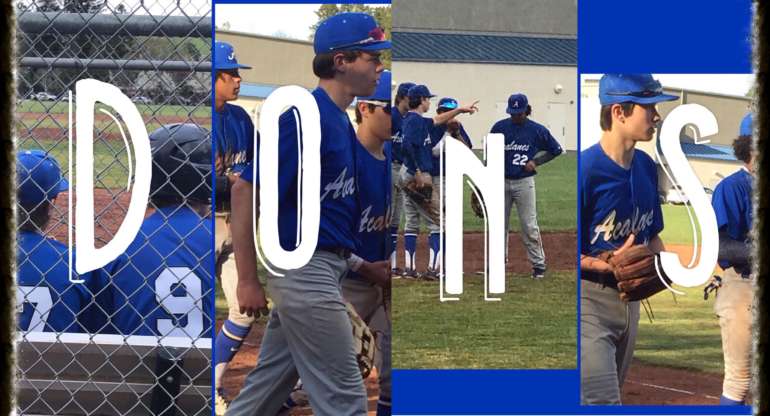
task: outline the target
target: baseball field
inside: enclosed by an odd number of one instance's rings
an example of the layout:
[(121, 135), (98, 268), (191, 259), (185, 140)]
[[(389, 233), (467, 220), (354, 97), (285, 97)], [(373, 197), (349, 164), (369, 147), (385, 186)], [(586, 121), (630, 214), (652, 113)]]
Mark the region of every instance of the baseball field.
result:
[[(440, 303), (438, 283), (400, 279), (393, 282), (393, 368), (576, 368), (576, 362), (576, 191), (576, 154), (566, 154), (539, 168), (536, 180), (538, 219), (548, 266), (546, 278), (541, 281), (530, 279), (531, 269), (518, 233), (517, 214), (512, 213), (512, 227), (505, 293), (499, 302), (484, 301), (483, 278), (475, 272), (483, 270), (483, 222), (474, 216), (466, 198), (464, 232), (464, 292), (460, 301)], [(417, 256), (418, 270), (425, 270), (428, 258), (425, 237), (421, 236)], [(399, 258), (404, 255), (399, 248)]]

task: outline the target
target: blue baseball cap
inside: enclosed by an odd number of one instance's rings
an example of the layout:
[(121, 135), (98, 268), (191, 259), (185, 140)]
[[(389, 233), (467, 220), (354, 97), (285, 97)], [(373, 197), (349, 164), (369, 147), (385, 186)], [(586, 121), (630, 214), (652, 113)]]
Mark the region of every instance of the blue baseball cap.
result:
[(372, 16), (366, 13), (356, 12), (343, 12), (330, 17), (321, 22), (316, 30), (314, 38), (314, 50), (316, 55), (336, 51), (352, 50), (375, 51), (391, 48), (391, 42), (385, 39), (385, 33)]
[(408, 90), (407, 95), (410, 99), (413, 98), (431, 98), (436, 96), (432, 95), (427, 86), (420, 84), (421, 85), (416, 85), (412, 87)]
[(360, 100), (370, 100), (381, 101), (390, 103), (391, 99), (391, 84), (392, 76), (391, 71), (386, 70), (381, 73), (379, 81), (377, 86), (374, 92), (371, 96), (361, 97), (356, 97)]
[(660, 102), (677, 100), (678, 96), (663, 93), (662, 85), (649, 74), (604, 74), (600, 80), (599, 85), (599, 97), (601, 106), (629, 102), (639, 104), (654, 104)]
[(526, 95), (518, 93), (510, 96), (508, 100), (508, 106), (506, 110), (507, 114), (521, 114), (527, 110), (528, 102)]
[(397, 89), (397, 96), (407, 96), (409, 89), (415, 86), (417, 84), (410, 82), (404, 82), (399, 85)]
[(233, 46), (228, 43), (217, 41), (214, 48), (215, 52), (215, 70), (247, 69), (251, 69), (250, 66), (239, 64), (236, 58)]
[(452, 110), (458, 108), (458, 101), (452, 98), (446, 97), (439, 100), (437, 108), (440, 109), (445, 109)]
[(19, 201), (25, 204), (36, 204), (46, 200), (52, 200), (60, 193), (68, 190), (69, 184), (67, 180), (62, 176), (60, 167), (57, 161), (47, 153), (38, 149), (33, 150), (24, 150), (17, 154), (16, 172), (17, 174), (17, 196)]
[(753, 133), (753, 127), (752, 112), (745, 115), (740, 124), (739, 132), (739, 136), (751, 136)]

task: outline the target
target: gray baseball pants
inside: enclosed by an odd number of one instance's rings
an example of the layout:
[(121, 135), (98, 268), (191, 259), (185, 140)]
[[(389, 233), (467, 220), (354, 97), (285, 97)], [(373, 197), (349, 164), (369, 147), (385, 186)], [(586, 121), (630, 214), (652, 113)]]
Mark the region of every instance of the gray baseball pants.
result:
[(521, 235), (523, 243), (527, 251), (528, 258), (533, 268), (546, 269), (545, 256), (537, 220), (536, 196), (534, 175), (529, 177), (520, 179), (505, 179), (505, 186), (506, 243), (505, 252), (507, 261), (508, 253), (508, 238), (510, 227), (510, 216), (513, 205), (515, 204), (521, 229)]
[(733, 268), (725, 269), (722, 277), (723, 282), (717, 293), (714, 310), (718, 317), (720, 326), (724, 361), (724, 374), (722, 395), (732, 400), (739, 401), (745, 401), (750, 386), (751, 378), (752, 344), (753, 340), (751, 328), (753, 320), (752, 307), (754, 289), (752, 279), (743, 279)]
[(257, 367), (248, 375), (240, 392), (227, 411), (226, 415), (276, 415), (300, 376), (316, 416), (365, 416), (367, 412), (367, 395), (356, 360), (353, 346), (352, 329), (341, 293), (341, 281), (348, 268), (346, 260), (334, 253), (317, 251), (306, 265), (299, 269), (289, 271), (282, 277), (267, 277), (267, 291), (271, 294), (274, 304), (262, 342)]
[[(440, 228), (438, 224), (434, 223), (427, 215), (422, 214), (416, 203), (415, 203), (409, 198), (404, 196), (404, 211), (406, 219), (405, 229), (405, 233), (419, 234), (420, 226), (420, 217), (424, 218), (428, 229), (430, 233), (435, 233), (440, 232)], [(401, 183), (404, 184), (409, 182), (415, 177), (408, 172), (406, 166), (403, 166), (400, 173)], [(433, 186), (433, 198), (437, 200), (439, 189), (435, 186), (438, 182), (438, 178), (432, 178)]]
[(381, 397), (391, 398), (391, 329), (390, 322), (383, 304), (383, 292), (381, 288), (359, 280), (345, 278), (342, 283), (343, 298), (351, 303), (358, 314), (367, 324), (372, 332), (376, 334), (378, 347), (375, 357), (375, 365), (378, 371), (380, 392)]
[(633, 354), (639, 318), (639, 302), (625, 302), (620, 299), (618, 291), (613, 288), (597, 283), (581, 279), (580, 306), (580, 348), (581, 370), (581, 403), (585, 405), (604, 404), (621, 404), (621, 389), (631, 361)]

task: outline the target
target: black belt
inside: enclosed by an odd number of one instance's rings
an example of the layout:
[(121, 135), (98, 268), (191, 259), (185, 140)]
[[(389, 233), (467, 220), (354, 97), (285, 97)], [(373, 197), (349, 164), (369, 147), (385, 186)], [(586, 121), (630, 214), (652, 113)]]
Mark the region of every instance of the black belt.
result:
[(580, 279), (590, 281), (605, 286), (610, 287), (617, 290), (617, 281), (614, 276), (610, 273), (602, 273), (587, 271), (581, 271)]
[(319, 247), (318, 250), (320, 251), (324, 251), (332, 253), (337, 255), (344, 259), (347, 259), (351, 257), (352, 251), (350, 249), (342, 247)]

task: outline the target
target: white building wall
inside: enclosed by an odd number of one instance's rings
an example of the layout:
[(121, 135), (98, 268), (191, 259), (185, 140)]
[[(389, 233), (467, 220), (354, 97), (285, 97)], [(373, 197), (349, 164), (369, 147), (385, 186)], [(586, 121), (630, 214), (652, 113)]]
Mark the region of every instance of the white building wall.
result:
[(533, 109), (532, 119), (548, 127), (566, 150), (577, 151), (577, 72), (575, 67), (460, 63), (433, 63), (393, 61), (394, 84), (408, 81), (427, 85), (433, 94), (437, 95), (433, 102), (429, 115), (433, 115), (439, 99), (447, 96), (457, 99), (462, 105), (478, 98), (480, 111), (472, 116), (464, 115), (459, 117), (472, 139), (475, 148), (480, 148), (482, 138), (496, 121), (509, 116), (505, 112), (508, 97), (514, 93), (520, 92), (526, 94)]

